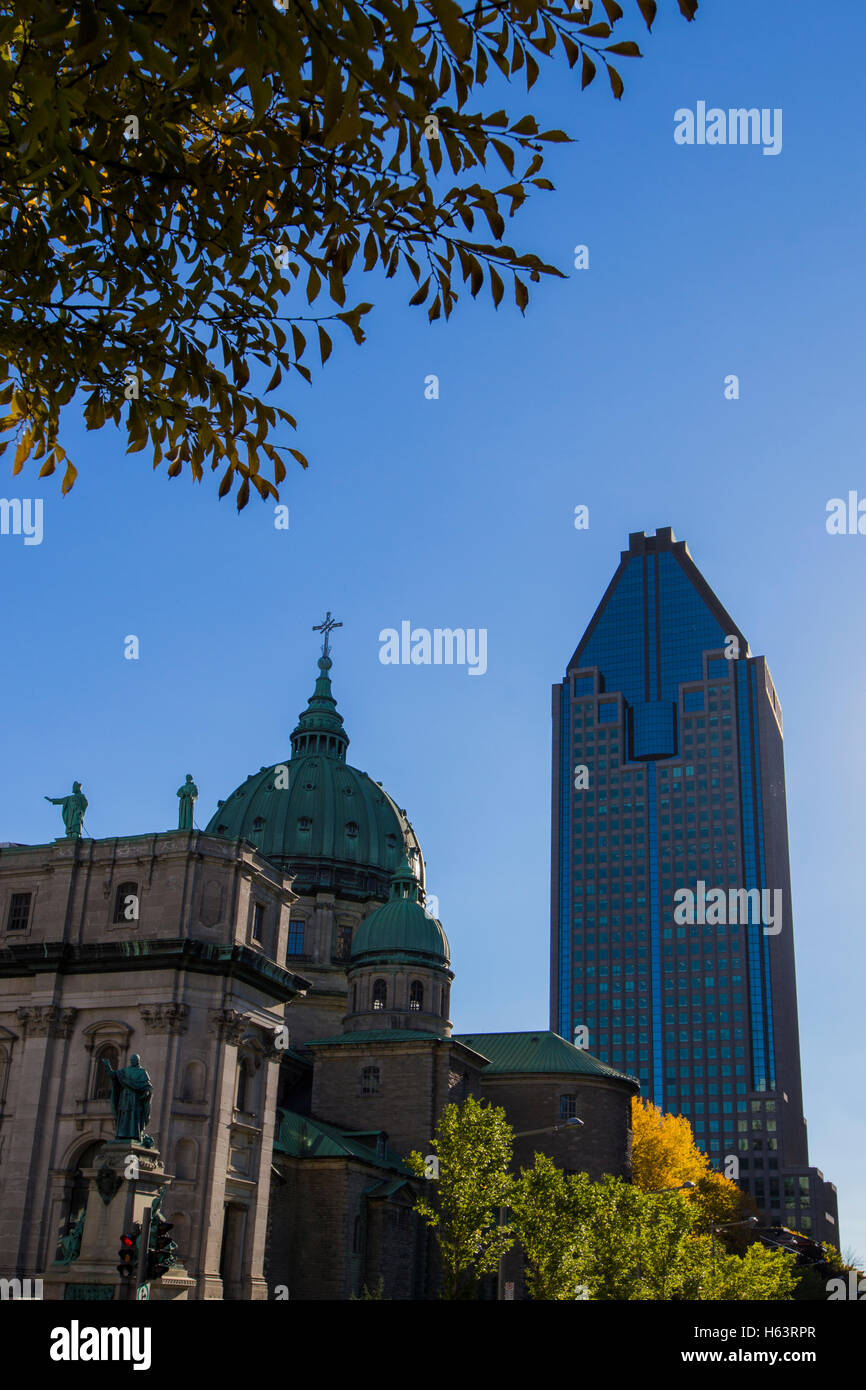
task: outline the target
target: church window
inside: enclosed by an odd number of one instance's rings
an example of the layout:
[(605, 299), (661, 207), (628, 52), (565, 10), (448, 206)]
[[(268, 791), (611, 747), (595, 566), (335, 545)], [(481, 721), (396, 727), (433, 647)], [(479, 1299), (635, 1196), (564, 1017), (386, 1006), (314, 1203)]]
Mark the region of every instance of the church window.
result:
[(420, 981), (416, 980), (410, 984), (409, 1006), (411, 1011), (419, 1011), (423, 1008), (424, 990), (423, 985)]
[(380, 1089), (381, 1076), (380, 1067), (373, 1065), (363, 1067), (361, 1077), (361, 1091), (362, 1095), (371, 1095), (378, 1094)]
[(560, 1095), (560, 1120), (567, 1120), (577, 1117), (577, 1099), (576, 1095), (572, 1093)]
[(29, 921), (32, 893), (15, 893), (11, 895), (7, 927), (9, 931), (26, 929)]
[(265, 819), (258, 815), (253, 821), (253, 831), (261, 831), (265, 825)]
[(357, 838), (359, 830), (358, 823), (351, 821), (346, 824), (345, 830), (347, 838)]
[(386, 1008), (387, 996), (387, 986), (385, 980), (379, 979), (374, 982), (372, 1006), (374, 1010), (380, 1010)]
[(337, 933), (337, 958), (340, 960), (348, 960), (351, 954), (352, 934), (352, 926), (339, 926)]
[(255, 902), (253, 909), (252, 932), (253, 939), (260, 942), (263, 938), (265, 911), (265, 905), (259, 902)]
[(291, 919), (289, 926), (287, 952), (288, 957), (303, 955), (304, 949), (305, 923), (302, 919)]
[(107, 1062), (115, 1071), (119, 1065), (119, 1054), (116, 1046), (109, 1044), (99, 1048), (95, 1055), (95, 1063), (93, 1076), (92, 1099), (108, 1099), (111, 1095), (111, 1079), (103, 1062)]
[(113, 921), (117, 923), (135, 920), (137, 918), (138, 886), (136, 882), (125, 882), (118, 885), (115, 896)]

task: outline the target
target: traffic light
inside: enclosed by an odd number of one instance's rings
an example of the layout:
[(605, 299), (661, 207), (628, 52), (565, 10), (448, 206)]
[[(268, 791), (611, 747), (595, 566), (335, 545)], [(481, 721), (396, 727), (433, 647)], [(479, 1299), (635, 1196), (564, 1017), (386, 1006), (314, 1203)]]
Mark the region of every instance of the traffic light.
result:
[(122, 1278), (128, 1279), (135, 1276), (138, 1256), (138, 1248), (141, 1232), (141, 1223), (135, 1223), (130, 1232), (123, 1234), (118, 1252), (119, 1261), (117, 1269)]
[(170, 1232), (173, 1228), (173, 1223), (159, 1219), (151, 1226), (150, 1249), (148, 1253), (146, 1275), (148, 1280), (161, 1278), (175, 1262), (177, 1245), (170, 1237)]

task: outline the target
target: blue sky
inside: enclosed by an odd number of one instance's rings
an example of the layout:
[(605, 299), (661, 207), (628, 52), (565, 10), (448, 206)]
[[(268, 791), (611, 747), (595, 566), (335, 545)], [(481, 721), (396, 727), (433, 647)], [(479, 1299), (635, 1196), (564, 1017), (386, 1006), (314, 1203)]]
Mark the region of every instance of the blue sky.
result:
[[(453, 1015), (459, 1032), (548, 1026), (550, 694), (628, 543), (628, 532), (671, 525), (751, 643), (769, 661), (784, 713), (804, 1091), (812, 1159), (839, 1188), (842, 1241), (866, 1257), (866, 1197), (858, 1183), (866, 1140), (858, 1082), (866, 1070), (861, 1011), (866, 942), (858, 877), (866, 828), (861, 694), (866, 676), (862, 616), (866, 537), (827, 535), (826, 501), (866, 486), (862, 457), (864, 163), (858, 50), (866, 37), (866, 10), (839, 0), (821, 7), (821, 29), (787, 3), (705, 0), (692, 26), (669, 0), (651, 38), (637, 16), (620, 35), (639, 39), (645, 58), (620, 61), (627, 92), (616, 104), (601, 77), (582, 95), (575, 76), (548, 68), (529, 99), (517, 88), (510, 109), (568, 129), (578, 143), (552, 148), (547, 170), (558, 190), (536, 195), (509, 229), (509, 239), (570, 271), (574, 245), (589, 246), (590, 268), (535, 287), (528, 314), (464, 296), (448, 325), (406, 305), (410, 286), (359, 278), (355, 296), (376, 302), (363, 349), (338, 334), (333, 357), (311, 388), (291, 384), (280, 401), (299, 416), (309, 471), (291, 471), (283, 490), (291, 527), (274, 530), (272, 509), (254, 500), (240, 516), (208, 486), (151, 472), (146, 454), (127, 457), (113, 427), (88, 436), (70, 413), (63, 442), (81, 475), (68, 499), (33, 470), (1, 484), (5, 495), (45, 497), (44, 543), (2, 536), (4, 784), (0, 839), (42, 843), (59, 832), (59, 813), (42, 799), (84, 781), (91, 835), (132, 834), (172, 826), (184, 772), (199, 785), (198, 823), (249, 773), (286, 755), (291, 730), (312, 689), (319, 646), (311, 629), (329, 607), (344, 624), (334, 640), (334, 689), (352, 741), (349, 760), (385, 785), (416, 825), (455, 960)], [(697, 104), (783, 108), (783, 150), (675, 145), (673, 111)], [(380, 629), (412, 625), (488, 629), (488, 671), (475, 678), (459, 667), (385, 666), (378, 660)], [(125, 635), (140, 637), (140, 660), (123, 659)], [(589, 530), (573, 528), (576, 505), (590, 507)], [(740, 399), (724, 399), (727, 374), (740, 377)], [(439, 400), (424, 399), (427, 374), (439, 376)]]

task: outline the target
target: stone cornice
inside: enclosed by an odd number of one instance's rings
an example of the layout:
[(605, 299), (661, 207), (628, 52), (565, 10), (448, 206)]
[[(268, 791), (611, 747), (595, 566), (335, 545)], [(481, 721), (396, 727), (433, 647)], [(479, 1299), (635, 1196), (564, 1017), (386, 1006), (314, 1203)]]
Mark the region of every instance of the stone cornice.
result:
[(255, 987), (267, 996), (284, 1003), (312, 987), (309, 980), (284, 969), (260, 953), (242, 945), (211, 943), (191, 938), (139, 940), (76, 944), (49, 942), (7, 943), (0, 951), (0, 977), (34, 976), (45, 972), (65, 975), (167, 969), (219, 975), (240, 980)]

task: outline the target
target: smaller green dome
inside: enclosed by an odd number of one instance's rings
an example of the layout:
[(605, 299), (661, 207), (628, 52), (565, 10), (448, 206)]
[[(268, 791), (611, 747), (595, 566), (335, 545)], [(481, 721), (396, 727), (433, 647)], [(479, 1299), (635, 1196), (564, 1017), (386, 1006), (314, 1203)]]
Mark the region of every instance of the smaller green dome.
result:
[(448, 966), (450, 962), (450, 946), (441, 924), (426, 913), (419, 900), (419, 885), (405, 855), (403, 861), (392, 876), (389, 901), (372, 912), (357, 928), (352, 944), (351, 959), (353, 965), (370, 964), (385, 957), (425, 956), (430, 963)]

